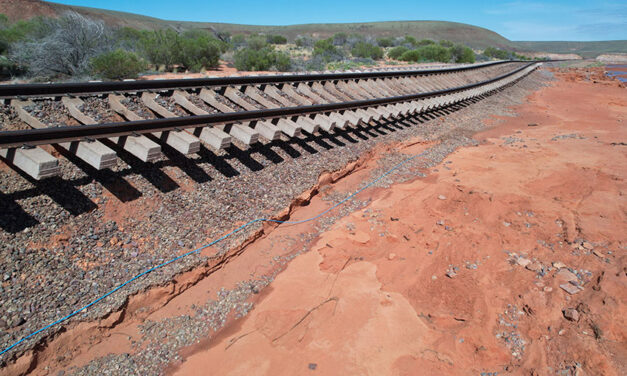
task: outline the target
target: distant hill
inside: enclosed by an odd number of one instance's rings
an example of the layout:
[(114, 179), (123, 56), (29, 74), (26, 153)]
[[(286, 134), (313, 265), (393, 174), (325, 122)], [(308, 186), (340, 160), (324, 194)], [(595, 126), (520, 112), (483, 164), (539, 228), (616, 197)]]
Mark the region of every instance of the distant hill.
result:
[(619, 53), (627, 53), (627, 40), (616, 40), (614, 41), (573, 42), (571, 41), (549, 41), (545, 42), (541, 41), (523, 41), (515, 42), (520, 48), (525, 50), (549, 52), (565, 54), (576, 54), (586, 58), (593, 58), (602, 54)]
[(151, 29), (172, 28), (179, 30), (198, 28), (211, 29), (235, 34), (268, 33), (285, 35), (289, 40), (293, 40), (299, 35), (311, 35), (317, 38), (327, 38), (338, 32), (355, 33), (378, 37), (411, 35), (419, 39), (423, 38), (437, 40), (445, 39), (464, 44), (476, 49), (483, 49), (490, 46), (519, 52), (534, 51), (557, 53), (574, 53), (586, 57), (594, 57), (603, 53), (627, 52), (627, 41), (585, 42), (517, 42), (511, 41), (497, 33), (487, 29), (467, 24), (443, 21), (400, 21), (357, 23), (311, 24), (280, 26), (264, 26), (203, 22), (191, 22), (171, 21), (135, 14), (88, 7), (71, 6), (38, 0), (0, 0), (0, 13), (6, 14), (10, 20), (26, 19), (38, 16), (57, 16), (67, 11), (74, 11), (89, 17), (100, 19), (110, 25), (121, 27), (126, 26), (141, 29)]

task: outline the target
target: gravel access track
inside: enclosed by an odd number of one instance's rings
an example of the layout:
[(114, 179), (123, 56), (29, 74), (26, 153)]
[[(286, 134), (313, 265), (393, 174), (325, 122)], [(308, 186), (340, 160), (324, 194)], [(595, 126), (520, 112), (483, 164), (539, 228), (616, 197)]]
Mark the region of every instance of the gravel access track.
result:
[[(254, 218), (267, 217), (287, 207), (300, 194), (314, 185), (322, 172), (338, 170), (380, 143), (395, 143), (416, 136), (429, 140), (445, 137), (463, 137), (484, 127), (481, 120), (490, 114), (508, 115), (507, 107), (521, 102), (525, 96), (549, 80), (545, 71), (535, 71), (516, 84), (472, 105), (458, 105), (409, 120), (328, 134), (280, 140), (246, 149), (234, 145), (225, 151), (215, 152), (202, 148), (198, 155), (187, 158), (173, 154), (153, 164), (143, 164), (122, 153), (117, 166), (110, 171), (95, 172), (64, 159), (60, 159), (62, 175), (42, 183), (27, 181), (5, 169), (0, 170), (0, 346), (4, 348), (23, 337), (88, 303), (125, 280), (157, 264), (212, 240), (239, 224)], [(186, 271), (206, 261), (198, 255), (192, 255), (145, 276), (69, 321), (23, 343), (0, 360), (0, 367), (64, 326), (80, 321), (97, 319), (121, 307), (128, 296), (150, 286), (165, 284), (176, 274)], [(261, 226), (254, 225), (214, 247), (222, 253), (245, 240)], [(99, 368), (93, 369), (88, 374), (99, 374)], [(441, 159), (451, 150), (441, 150)]]

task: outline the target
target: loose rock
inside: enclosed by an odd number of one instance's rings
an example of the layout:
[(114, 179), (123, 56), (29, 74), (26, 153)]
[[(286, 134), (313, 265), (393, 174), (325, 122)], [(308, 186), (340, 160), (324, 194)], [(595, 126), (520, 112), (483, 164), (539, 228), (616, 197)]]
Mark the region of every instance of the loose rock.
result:
[(572, 308), (567, 308), (563, 310), (563, 314), (566, 319), (570, 321), (575, 321), (575, 322), (579, 321), (579, 313), (576, 309)]
[(571, 295), (573, 295), (579, 292), (581, 290), (575, 286), (569, 283), (565, 283), (567, 284), (561, 284), (560, 287), (561, 288), (565, 291), (569, 293)]

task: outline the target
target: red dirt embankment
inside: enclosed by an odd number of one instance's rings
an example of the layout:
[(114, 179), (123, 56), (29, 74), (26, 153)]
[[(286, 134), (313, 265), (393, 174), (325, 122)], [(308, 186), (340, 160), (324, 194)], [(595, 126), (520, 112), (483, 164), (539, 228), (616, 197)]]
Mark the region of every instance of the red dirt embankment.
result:
[(625, 244), (627, 231), (625, 189), (627, 96), (624, 88), (583, 81), (579, 74), (558, 73), (559, 81), (529, 97), (526, 104), (515, 109), (519, 116), (506, 119), (497, 127), (476, 136), (480, 146), (460, 149), (424, 178), (364, 192), (360, 199), (371, 198), (370, 205), (337, 222), (308, 253), (296, 257), (266, 290), (250, 314), (216, 340), (191, 350), (189, 356), (171, 372), (177, 375), (199, 374), (199, 370), (218, 375), (418, 375), (520, 374), (627, 375), (626, 270)]

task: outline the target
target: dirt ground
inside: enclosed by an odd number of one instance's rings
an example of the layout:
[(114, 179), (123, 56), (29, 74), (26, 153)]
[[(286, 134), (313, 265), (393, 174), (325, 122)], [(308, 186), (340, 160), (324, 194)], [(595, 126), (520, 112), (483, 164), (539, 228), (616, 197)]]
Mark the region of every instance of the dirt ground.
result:
[[(527, 103), (515, 109), (519, 116), (487, 120), (498, 126), (475, 136), (480, 146), (460, 149), (423, 178), (363, 192), (360, 200), (372, 200), (366, 207), (342, 219), (320, 237), (313, 248), (293, 260), (262, 293), (252, 311), (215, 340), (200, 344), (183, 354), (184, 360), (169, 369), (173, 375), (195, 375), (202, 369), (217, 375), (435, 375), (499, 375), (627, 375), (626, 274), (626, 220), (625, 177), (627, 173), (626, 136), (627, 95), (624, 87), (587, 79), (585, 74), (557, 72), (558, 82), (530, 96)], [(333, 189), (350, 190), (367, 177), (371, 165)], [(320, 208), (314, 203), (298, 211), (297, 219), (315, 215)], [(418, 145), (400, 150), (413, 155)]]

